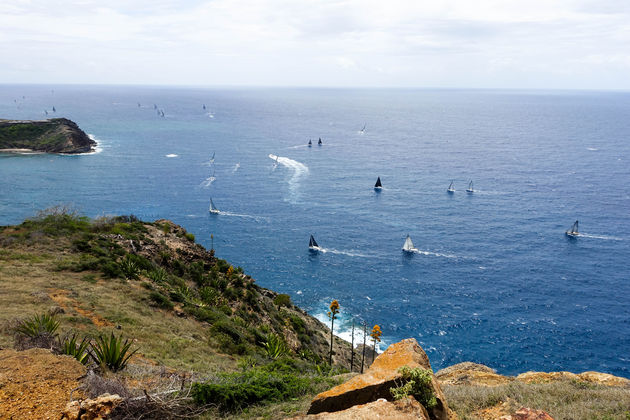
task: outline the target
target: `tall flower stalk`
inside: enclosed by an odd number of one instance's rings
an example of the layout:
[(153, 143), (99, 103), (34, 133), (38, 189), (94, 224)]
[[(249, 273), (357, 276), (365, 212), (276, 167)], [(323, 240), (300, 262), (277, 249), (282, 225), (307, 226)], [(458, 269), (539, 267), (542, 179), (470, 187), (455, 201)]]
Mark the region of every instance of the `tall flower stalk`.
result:
[(329, 365), (333, 366), (332, 365), (333, 345), (333, 339), (334, 321), (336, 318), (336, 316), (339, 312), (339, 308), (340, 306), (337, 300), (333, 300), (330, 305), (329, 307), (330, 311), (328, 312), (328, 316), (331, 320), (331, 333), (330, 344)]

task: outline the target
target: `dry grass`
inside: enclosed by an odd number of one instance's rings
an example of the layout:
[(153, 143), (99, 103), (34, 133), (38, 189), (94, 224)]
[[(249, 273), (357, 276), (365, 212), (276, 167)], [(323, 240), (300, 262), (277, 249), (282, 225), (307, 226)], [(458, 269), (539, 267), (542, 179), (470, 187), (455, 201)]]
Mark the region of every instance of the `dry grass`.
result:
[[(118, 279), (103, 279), (100, 274), (86, 271), (77, 273), (54, 270), (60, 258), (66, 258), (65, 251), (69, 245), (62, 239), (54, 243), (14, 244), (0, 253), (0, 284), (2, 288), (0, 295), (0, 326), (7, 326), (13, 320), (48, 311), (59, 306), (64, 312), (58, 316), (61, 323), (60, 334), (72, 329), (94, 336), (111, 331), (133, 339), (136, 347), (140, 348), (139, 355), (161, 365), (180, 370), (212, 373), (235, 369), (236, 361), (232, 357), (216, 353), (208, 344), (208, 335), (196, 320), (175, 317), (172, 312), (165, 312), (149, 306), (146, 300), (146, 291), (136, 282), (128, 282)], [(13, 335), (4, 327), (0, 333), (0, 347), (13, 347)], [(85, 281), (86, 274), (91, 274), (96, 281)]]
[(451, 386), (446, 385), (442, 387), (450, 407), (455, 410), (462, 420), (474, 420), (483, 418), (477, 412), (482, 409), (495, 406), (510, 399), (514, 401), (511, 406), (517, 409), (523, 406), (546, 411), (556, 420), (617, 420), (630, 420), (630, 389), (590, 384), (576, 381), (560, 381), (542, 384), (527, 384), (516, 381), (506, 385), (493, 387), (461, 385)]

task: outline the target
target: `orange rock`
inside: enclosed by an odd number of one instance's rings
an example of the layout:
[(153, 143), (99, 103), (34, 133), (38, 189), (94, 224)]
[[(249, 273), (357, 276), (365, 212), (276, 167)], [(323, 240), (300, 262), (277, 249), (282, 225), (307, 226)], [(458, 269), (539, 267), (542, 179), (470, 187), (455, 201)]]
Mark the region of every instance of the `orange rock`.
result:
[(87, 399), (81, 402), (75, 401), (68, 403), (65, 410), (62, 412), (61, 420), (103, 420), (107, 419), (109, 415), (123, 400), (119, 395), (103, 394), (94, 399)]
[(348, 409), (331, 413), (327, 412), (311, 415), (296, 417), (291, 420), (370, 420), (374, 419), (391, 420), (431, 420), (425, 408), (412, 397), (391, 402), (384, 399), (380, 399), (376, 401), (365, 404), (354, 406)]
[(588, 371), (590, 372), (584, 372), (578, 375), (579, 379), (586, 382), (594, 383), (609, 386), (613, 386), (630, 387), (630, 380), (622, 377), (618, 377), (610, 374)]
[(484, 365), (470, 362), (464, 362), (446, 368), (439, 371), (435, 374), (441, 385), (471, 385), (494, 386), (506, 384), (514, 380), (514, 378), (497, 374), (494, 370)]
[[(386, 351), (379, 356), (364, 374), (353, 377), (345, 383), (317, 395), (311, 403), (308, 414), (315, 414), (325, 412), (333, 412), (345, 410), (353, 406), (360, 405), (375, 401), (381, 398), (388, 400), (393, 400), (390, 389), (399, 385), (401, 376), (397, 369), (403, 366), (414, 368), (418, 367), (431, 370), (430, 362), (426, 354), (414, 339), (405, 339), (400, 342), (390, 345)], [(444, 420), (457, 418), (455, 414), (449, 409), (438, 382), (433, 375), (432, 382), (432, 387), (436, 396), (437, 402), (436, 406), (428, 410), (431, 419)]]

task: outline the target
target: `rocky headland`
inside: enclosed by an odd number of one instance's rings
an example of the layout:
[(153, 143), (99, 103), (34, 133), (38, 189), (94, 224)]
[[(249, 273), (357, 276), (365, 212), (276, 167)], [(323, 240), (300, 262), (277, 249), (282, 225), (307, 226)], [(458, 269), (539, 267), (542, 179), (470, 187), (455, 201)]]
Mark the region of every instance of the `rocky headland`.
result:
[(55, 118), (41, 121), (21, 120), (12, 120), (0, 119), (0, 151), (11, 152), (35, 152), (72, 154), (87, 153), (93, 151), (97, 144), (74, 122), (65, 118)]

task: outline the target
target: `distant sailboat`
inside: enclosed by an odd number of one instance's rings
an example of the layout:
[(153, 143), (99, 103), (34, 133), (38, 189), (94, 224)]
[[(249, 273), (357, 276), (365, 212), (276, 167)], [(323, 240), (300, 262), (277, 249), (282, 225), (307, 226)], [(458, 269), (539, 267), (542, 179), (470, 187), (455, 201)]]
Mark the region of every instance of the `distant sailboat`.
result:
[(321, 250), (321, 249), (315, 240), (313, 236), (314, 235), (310, 235), (309, 246), (309, 250), (313, 252), (317, 252)]
[(320, 137), (318, 141), (318, 145), (321, 146), (323, 143), (321, 137)]
[(575, 237), (579, 236), (578, 225), (578, 221), (577, 219), (570, 229), (565, 232), (566, 234), (567, 235), (571, 237)]
[(220, 212), (213, 203), (212, 198), (210, 198), (210, 203), (209, 212), (213, 214), (219, 214)]
[(408, 234), (402, 248), (402, 251), (410, 253), (419, 251), (415, 248), (413, 243), (411, 239), (409, 234)]
[(206, 106), (207, 105), (203, 104), (203, 110), (206, 110)]
[(366, 124), (365, 123), (363, 127), (360, 131), (361, 135), (362, 134), (364, 133), (366, 128)]
[(377, 190), (381, 190), (382, 188), (382, 184), (380, 178), (381, 177), (377, 177), (377, 180), (374, 186), (374, 189)]
[(471, 193), (475, 192), (474, 191), (473, 186), (473, 181), (471, 180), (467, 189), (466, 188), (466, 192)]
[(308, 142), (308, 147), (312, 147), (312, 142), (310, 138)]
[(452, 180), (447, 190), (448, 193), (454, 193), (455, 191), (453, 184), (453, 182)]
[(53, 113), (54, 112), (56, 112), (56, 110), (54, 106), (52, 108)]
[(209, 162), (211, 163), (209, 164), (213, 164), (215, 160), (215, 152), (213, 152), (213, 155), (211, 157)]

